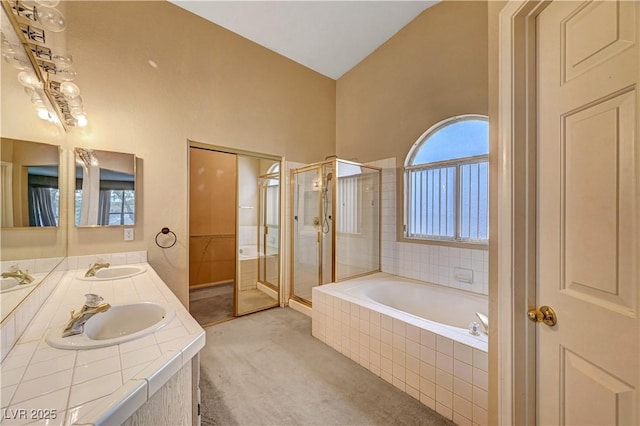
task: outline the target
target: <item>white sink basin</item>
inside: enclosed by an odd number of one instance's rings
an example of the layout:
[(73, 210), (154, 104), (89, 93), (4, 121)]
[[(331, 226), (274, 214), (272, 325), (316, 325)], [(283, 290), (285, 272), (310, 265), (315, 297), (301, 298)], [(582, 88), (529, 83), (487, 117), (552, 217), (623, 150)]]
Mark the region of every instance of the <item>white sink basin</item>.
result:
[(0, 282), (0, 293), (4, 294), (10, 292), (30, 288), (34, 286), (38, 282), (34, 279), (33, 283), (25, 284), (20, 284), (19, 281), (13, 278), (2, 278)]
[(132, 277), (133, 276), (144, 273), (146, 271), (146, 267), (142, 266), (136, 266), (130, 265), (126, 266), (122, 266), (110, 267), (97, 270), (94, 277), (85, 277), (83, 273), (78, 275), (78, 279), (82, 280), (91, 281), (98, 281), (115, 280)]
[(51, 330), (45, 339), (53, 347), (61, 349), (85, 349), (105, 347), (122, 343), (148, 335), (160, 329), (170, 322), (175, 316), (175, 310), (166, 306), (150, 302), (135, 303), (111, 306), (106, 312), (95, 314), (86, 323), (82, 334), (62, 338), (62, 329)]

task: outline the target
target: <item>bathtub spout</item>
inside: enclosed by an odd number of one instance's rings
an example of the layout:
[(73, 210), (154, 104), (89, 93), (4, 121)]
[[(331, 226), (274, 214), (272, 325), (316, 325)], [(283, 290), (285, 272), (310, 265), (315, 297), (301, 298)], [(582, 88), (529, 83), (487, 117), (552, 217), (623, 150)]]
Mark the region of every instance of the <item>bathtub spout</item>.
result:
[(477, 312), (476, 311), (476, 315), (479, 319), (483, 327), (485, 334), (489, 335), (489, 319), (487, 315)]

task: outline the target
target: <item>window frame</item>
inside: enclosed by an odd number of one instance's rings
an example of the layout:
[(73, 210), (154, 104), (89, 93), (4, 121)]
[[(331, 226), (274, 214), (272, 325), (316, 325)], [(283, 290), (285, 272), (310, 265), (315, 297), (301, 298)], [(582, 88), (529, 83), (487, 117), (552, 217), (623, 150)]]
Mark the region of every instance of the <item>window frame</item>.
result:
[[(462, 244), (476, 247), (481, 246), (486, 247), (489, 243), (489, 232), (487, 232), (487, 238), (482, 240), (466, 238), (461, 238), (459, 234), (460, 230), (460, 201), (461, 189), (460, 168), (465, 165), (487, 163), (487, 184), (489, 184), (489, 175), (488, 171), (489, 161), (489, 153), (485, 154), (419, 164), (412, 164), (419, 150), (430, 137), (442, 129), (446, 127), (462, 121), (480, 120), (488, 123), (488, 116), (477, 114), (466, 114), (448, 118), (441, 121), (432, 126), (423, 133), (412, 146), (405, 159), (403, 170), (403, 218), (402, 237), (413, 242), (429, 242)], [(410, 185), (409, 176), (412, 171), (419, 170), (441, 169), (445, 167), (454, 167), (454, 196), (455, 200), (453, 204), (454, 212), (453, 237), (441, 236), (430, 236), (426, 237), (410, 233)], [(487, 224), (489, 224), (489, 211), (487, 211)]]

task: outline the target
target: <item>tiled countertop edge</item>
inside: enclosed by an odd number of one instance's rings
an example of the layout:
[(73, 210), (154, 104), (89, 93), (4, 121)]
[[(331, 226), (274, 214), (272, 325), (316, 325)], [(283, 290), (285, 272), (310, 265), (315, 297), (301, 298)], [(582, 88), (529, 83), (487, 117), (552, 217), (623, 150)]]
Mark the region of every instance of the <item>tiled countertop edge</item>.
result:
[(122, 386), (116, 391), (106, 397), (90, 411), (72, 423), (79, 425), (91, 425), (122, 424), (146, 402), (172, 377), (185, 365), (204, 347), (205, 339), (203, 331), (194, 339), (188, 337), (185, 348), (181, 351), (167, 352), (150, 364), (132, 379)]
[[(18, 338), (18, 346), (8, 354), (7, 360), (0, 365), (3, 377), (9, 379), (3, 386), (2, 390), (11, 393), (3, 396), (3, 407), (27, 407), (30, 401), (39, 407), (43, 404), (54, 407), (54, 402), (49, 396), (54, 398), (61, 392), (66, 392), (65, 405), (58, 404), (58, 424), (88, 424), (97, 425), (122, 423), (132, 415), (164, 385), (204, 347), (206, 334), (148, 263), (143, 262), (147, 269), (146, 273), (131, 279), (127, 292), (120, 282), (124, 297), (117, 297), (121, 292), (112, 293), (113, 302), (121, 303), (136, 293), (151, 301), (165, 301), (175, 309), (176, 316), (166, 327), (154, 333), (152, 339), (141, 338), (138, 343), (132, 342), (114, 346), (118, 359), (117, 363), (122, 379), (119, 385), (103, 396), (93, 400), (86, 394), (86, 402), (81, 395), (86, 391), (79, 388), (94, 380), (88, 376), (78, 381), (68, 382), (70, 393), (59, 386), (43, 392), (39, 398), (37, 392), (27, 398), (24, 391), (15, 404), (12, 398), (23, 382), (33, 383), (41, 375), (46, 378), (55, 377), (65, 372), (71, 378), (68, 368), (84, 368), (92, 362), (105, 362), (104, 354), (100, 358), (88, 355), (94, 351), (89, 350), (77, 351), (69, 350), (69, 354), (76, 353), (73, 357), (73, 364), (56, 369), (57, 361), (70, 357), (59, 355), (62, 351), (48, 347), (43, 339), (45, 331), (67, 314), (69, 306), (60, 306), (61, 297), (74, 296), (74, 305), (80, 301), (77, 293), (83, 293), (84, 289), (71, 290), (70, 285), (86, 285), (86, 282), (76, 281), (78, 270), (61, 273), (60, 284), (55, 286), (54, 294), (39, 309), (37, 316), (26, 328), (22, 337)], [(129, 358), (149, 344), (150, 339), (159, 353), (146, 363), (138, 364), (141, 368), (136, 372), (134, 367), (123, 365), (125, 357)], [(49, 367), (47, 371), (38, 370), (45, 361)], [(95, 283), (104, 291), (108, 282)], [(39, 374), (28, 368), (34, 361)], [(48, 352), (37, 358), (36, 351)], [(113, 378), (110, 373), (103, 378), (108, 381)], [(5, 400), (5, 396), (11, 397), (11, 406)], [(149, 355), (149, 351), (140, 355), (144, 358)], [(49, 361), (44, 360), (50, 355), (55, 357)], [(75, 386), (79, 387), (76, 392), (72, 402)], [(83, 354), (84, 361), (80, 362), (79, 356)], [(127, 351), (121, 351), (127, 345)]]

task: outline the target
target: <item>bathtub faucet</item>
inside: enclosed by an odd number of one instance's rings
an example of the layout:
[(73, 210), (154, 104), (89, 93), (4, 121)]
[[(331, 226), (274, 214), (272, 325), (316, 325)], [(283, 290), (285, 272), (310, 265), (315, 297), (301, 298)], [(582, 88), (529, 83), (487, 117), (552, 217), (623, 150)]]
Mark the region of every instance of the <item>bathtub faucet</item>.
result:
[(483, 327), (485, 334), (489, 335), (489, 319), (487, 315), (477, 312), (476, 311), (476, 315), (479, 319)]

